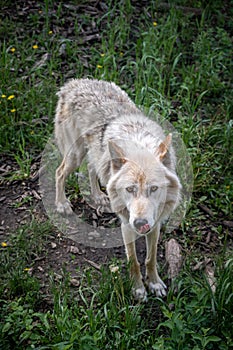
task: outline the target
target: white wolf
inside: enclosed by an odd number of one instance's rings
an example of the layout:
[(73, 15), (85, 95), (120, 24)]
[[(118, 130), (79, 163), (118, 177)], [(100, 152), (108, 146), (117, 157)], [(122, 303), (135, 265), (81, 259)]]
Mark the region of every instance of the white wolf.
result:
[[(72, 213), (71, 206), (65, 195), (65, 180), (69, 174), (79, 167), (83, 159), (87, 154), (89, 176), (93, 199), (102, 209), (107, 206), (109, 199), (112, 210), (121, 218), (122, 235), (125, 245), (127, 257), (130, 262), (130, 272), (133, 283), (133, 293), (138, 300), (145, 300), (147, 295), (136, 254), (135, 241), (137, 235), (145, 236), (147, 249), (146, 263), (146, 283), (150, 292), (154, 293), (158, 296), (166, 295), (166, 286), (158, 275), (156, 263), (157, 249), (161, 223), (166, 220), (179, 203), (181, 185), (175, 170), (175, 154), (171, 144), (172, 138), (171, 134), (165, 135), (161, 127), (156, 123), (148, 118), (138, 109), (125, 92), (111, 82), (87, 79), (74, 79), (63, 86), (58, 94), (59, 99), (56, 111), (55, 124), (55, 136), (60, 150), (63, 156), (63, 160), (56, 172), (56, 201), (57, 211), (64, 214)], [(101, 191), (100, 184), (106, 187), (107, 195)]]

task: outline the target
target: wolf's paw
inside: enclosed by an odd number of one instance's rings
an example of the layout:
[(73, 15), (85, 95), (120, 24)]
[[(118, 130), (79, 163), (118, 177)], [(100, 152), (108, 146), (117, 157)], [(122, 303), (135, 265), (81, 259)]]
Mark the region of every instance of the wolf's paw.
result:
[(139, 288), (133, 288), (133, 294), (134, 298), (140, 302), (146, 302), (147, 300), (147, 294), (146, 290), (144, 286), (143, 286)]
[(105, 212), (106, 213), (110, 213), (112, 212), (109, 199), (107, 195), (104, 193), (99, 193), (94, 196), (94, 197), (97, 213), (100, 215)]
[(65, 215), (71, 215), (73, 212), (73, 210), (72, 210), (70, 202), (67, 199), (64, 203), (58, 202), (56, 205), (56, 209), (58, 213)]
[(163, 281), (160, 278), (156, 283), (150, 282), (148, 284), (149, 291), (153, 294), (156, 294), (157, 297), (162, 297), (166, 296), (166, 290), (167, 288)]

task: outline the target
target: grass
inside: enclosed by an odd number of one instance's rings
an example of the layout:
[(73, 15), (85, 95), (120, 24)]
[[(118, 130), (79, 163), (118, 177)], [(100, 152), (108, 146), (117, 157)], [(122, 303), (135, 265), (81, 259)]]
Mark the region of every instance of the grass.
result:
[[(111, 262), (118, 269), (114, 270), (111, 266), (102, 268), (101, 272), (87, 268), (84, 274), (80, 272), (81, 279), (79, 287), (71, 289), (70, 276), (64, 268), (59, 281), (51, 271), (49, 285), (52, 303), (43, 313), (43, 295), (40, 291), (39, 281), (29, 273), (29, 267), (33, 267), (33, 259), (41, 252), (37, 249), (45, 249), (51, 226), (47, 223), (40, 225), (34, 221), (30, 226), (25, 226), (12, 238), (7, 247), (2, 248), (1, 257), (1, 295), (1, 344), (4, 349), (110, 349), (114, 348), (122, 349), (229, 349), (232, 345), (231, 331), (233, 304), (233, 298), (231, 278), (233, 263), (233, 259), (228, 259), (224, 265), (221, 260), (217, 262), (216, 275), (217, 282), (215, 294), (211, 289), (204, 274), (200, 272), (194, 273), (187, 261), (181, 274), (170, 288), (166, 301), (151, 296), (147, 304), (137, 304), (132, 300), (130, 292), (131, 286), (124, 268), (120, 266), (118, 261)], [(21, 265), (18, 264), (20, 257)]]
[[(80, 278), (79, 288), (71, 288), (70, 276), (65, 267), (58, 282), (51, 270), (48, 290), (52, 300), (49, 304), (43, 297), (41, 282), (31, 271), (35, 263), (35, 258), (46, 252), (47, 244), (54, 229), (49, 222), (41, 223), (34, 219), (31, 224), (19, 228), (17, 234), (12, 233), (5, 246), (2, 241), (1, 253), (0, 310), (0, 347), (7, 349), (164, 349), (168, 350), (187, 349), (229, 349), (233, 344), (231, 334), (233, 295), (231, 278), (232, 272), (232, 260), (228, 246), (228, 233), (222, 222), (232, 219), (233, 190), (232, 181), (233, 161), (232, 100), (232, 84), (233, 66), (231, 54), (232, 40), (232, 10), (228, 2), (176, 1), (172, 3), (178, 6), (190, 6), (200, 9), (202, 14), (198, 16), (175, 7), (165, 11), (161, 10), (156, 1), (149, 1), (142, 9), (129, 1), (107, 1), (105, 10), (101, 12), (91, 12), (88, 2), (71, 1), (65, 4), (49, 0), (34, 3), (26, 14), (23, 9), (15, 16), (1, 16), (0, 29), (0, 116), (0, 152), (11, 156), (18, 164), (19, 171), (11, 179), (25, 180), (30, 174), (30, 168), (33, 158), (42, 152), (52, 132), (57, 89), (69, 78), (86, 76), (114, 81), (126, 90), (137, 104), (149, 112), (156, 111), (173, 124), (180, 133), (192, 159), (194, 175), (194, 192), (191, 207), (180, 229), (182, 246), (185, 251), (186, 259), (180, 275), (171, 287), (166, 301), (151, 297), (148, 304), (135, 304), (130, 295), (130, 285), (123, 267), (115, 274), (105, 267), (99, 272), (91, 270), (77, 271)], [(215, 265), (216, 293), (212, 293), (204, 273), (192, 271), (192, 263), (200, 258), (201, 252), (197, 245), (208, 225), (210, 231), (218, 237), (219, 248), (215, 246), (207, 250)], [(199, 208), (203, 204), (210, 208), (213, 214), (210, 222)], [(5, 2), (4, 6), (12, 7), (11, 2)], [(13, 8), (6, 13), (15, 13)]]

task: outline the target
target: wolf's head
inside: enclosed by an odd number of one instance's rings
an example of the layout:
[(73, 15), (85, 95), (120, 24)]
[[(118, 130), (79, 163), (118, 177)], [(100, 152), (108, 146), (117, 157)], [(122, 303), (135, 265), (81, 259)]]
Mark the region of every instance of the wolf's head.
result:
[(109, 141), (109, 151), (111, 159), (111, 176), (107, 185), (107, 191), (111, 202), (112, 210), (118, 214), (123, 222), (129, 223), (133, 230), (142, 235), (149, 233), (152, 229), (162, 221), (168, 218), (179, 202), (179, 195), (181, 186), (178, 178), (175, 172), (174, 166), (175, 158), (171, 159), (173, 152), (171, 149), (171, 133), (154, 149), (152, 147), (146, 148), (137, 143), (113, 141)]

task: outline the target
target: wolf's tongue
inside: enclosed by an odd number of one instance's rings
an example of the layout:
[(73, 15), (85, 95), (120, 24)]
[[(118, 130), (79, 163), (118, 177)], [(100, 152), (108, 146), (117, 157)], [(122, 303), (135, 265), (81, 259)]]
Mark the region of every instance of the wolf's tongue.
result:
[(140, 232), (143, 233), (145, 233), (150, 230), (150, 225), (148, 224), (143, 225), (140, 229)]

